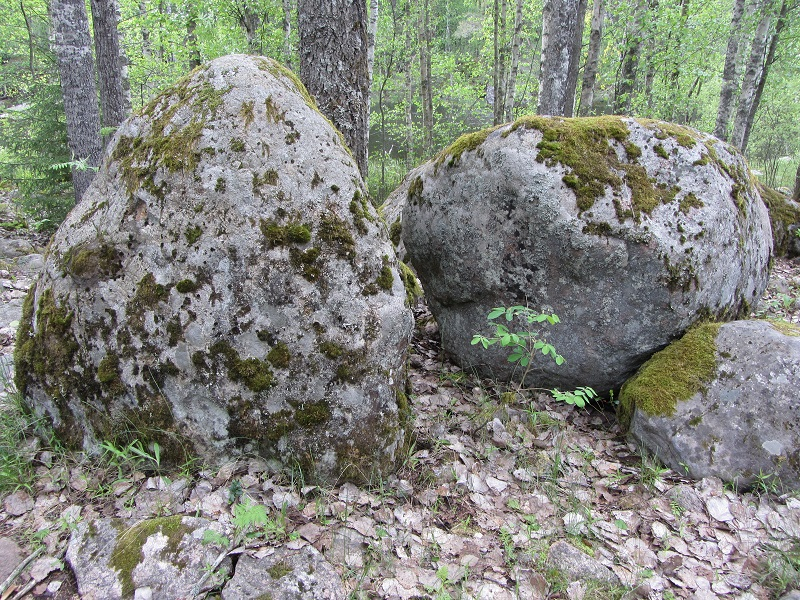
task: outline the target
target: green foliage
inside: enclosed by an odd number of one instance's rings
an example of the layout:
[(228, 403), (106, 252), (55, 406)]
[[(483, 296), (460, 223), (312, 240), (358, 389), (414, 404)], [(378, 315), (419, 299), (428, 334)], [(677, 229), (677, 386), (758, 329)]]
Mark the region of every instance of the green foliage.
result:
[(800, 538), (794, 537), (779, 545), (767, 544), (763, 546), (764, 553), (760, 565), (760, 583), (771, 592), (770, 597), (779, 598), (791, 590), (800, 590)]
[(160, 445), (154, 441), (147, 450), (139, 440), (135, 440), (124, 446), (118, 446), (112, 441), (103, 441), (100, 445), (103, 460), (118, 471), (118, 476), (121, 480), (126, 474), (139, 470), (159, 472), (161, 466)]
[[(539, 313), (526, 306), (517, 305), (509, 307), (495, 307), (488, 313), (487, 318), (490, 322), (499, 319), (504, 319), (506, 323), (492, 323), (494, 335), (487, 337), (481, 334), (475, 334), (471, 342), (472, 345), (481, 344), (485, 350), (496, 344), (509, 349), (508, 361), (525, 369), (520, 377), (519, 390), (523, 389), (527, 376), (534, 363), (535, 358), (539, 355), (548, 356), (559, 366), (566, 361), (556, 350), (554, 346), (544, 339), (540, 330), (530, 328), (539, 325), (554, 325), (561, 322), (556, 314)], [(549, 391), (555, 399), (582, 408), (598, 395), (591, 387), (580, 387), (573, 391), (562, 392), (556, 388)], [(507, 324), (516, 319), (522, 320), (528, 329), (520, 331), (512, 331)]]

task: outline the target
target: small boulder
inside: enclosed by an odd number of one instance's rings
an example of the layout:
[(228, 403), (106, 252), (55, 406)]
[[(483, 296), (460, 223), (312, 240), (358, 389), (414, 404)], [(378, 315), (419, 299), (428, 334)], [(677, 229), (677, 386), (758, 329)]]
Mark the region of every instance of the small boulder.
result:
[(547, 329), (543, 335), (567, 361), (561, 366), (548, 359), (537, 360), (526, 381), (531, 387), (591, 386), (601, 393), (619, 387), (646, 359), (702, 318), (730, 319), (749, 313), (765, 288), (772, 241), (767, 211), (752, 183), (741, 153), (707, 134), (668, 123), (617, 117), (570, 119), (534, 116), (462, 137), (425, 165), (409, 186), (402, 221), (402, 236), (410, 262), (416, 269), (432, 311), (441, 328), (443, 348), (463, 367), (476, 367), (484, 374), (505, 378), (520, 374), (507, 360), (507, 348), (492, 347), (487, 351), (470, 343), (474, 333), (488, 333), (487, 315), (494, 306), (524, 305), (560, 316), (561, 324)]
[[(88, 600), (112, 600), (150, 595), (153, 598), (184, 598), (204, 576), (208, 565), (213, 565), (224, 548), (225, 529), (219, 523), (199, 518), (178, 515), (141, 521), (131, 527), (118, 520), (105, 519), (80, 523), (70, 538), (65, 558), (75, 574), (80, 596)], [(201, 591), (218, 586), (231, 569), (231, 560), (225, 557), (214, 576), (208, 578)]]
[(556, 569), (564, 573), (570, 581), (583, 580), (593, 580), (613, 585), (619, 585), (619, 579), (615, 573), (594, 559), (565, 541), (558, 541), (549, 548), (546, 564), (549, 568)]
[(335, 482), (341, 478), (362, 479), (390, 471), (406, 440), (405, 355), (413, 323), (401, 274), (385, 226), (370, 201), (354, 161), (339, 134), (319, 112), (297, 77), (277, 63), (264, 57), (230, 56), (211, 61), (174, 85), (120, 127), (91, 188), (55, 234), (47, 256), (45, 270), (25, 302), (16, 348), (17, 384), (36, 414), (48, 416), (59, 438), (70, 447), (96, 448), (103, 439), (139, 440), (153, 453), (158, 443), (162, 462), (180, 463), (190, 455), (218, 465), (241, 455), (258, 454), (279, 467), (297, 469), (307, 481)]
[(305, 546), (299, 550), (291, 550), (287, 548), (278, 548), (271, 554), (262, 558), (255, 558), (245, 554), (239, 557), (234, 576), (224, 587), (221, 594), (223, 600), (254, 600), (268, 596), (274, 600), (344, 600), (348, 596), (341, 578), (332, 565), (313, 546)]
[(769, 211), (773, 237), (773, 251), (775, 256), (785, 256), (789, 258), (800, 256), (800, 237), (796, 234), (800, 226), (800, 204), (778, 191), (763, 184), (759, 183), (758, 188), (761, 196)]
[(652, 357), (622, 389), (620, 395), (620, 420), (630, 439), (654, 453), (674, 471), (696, 478), (717, 477), (745, 489), (760, 481), (764, 486), (800, 490), (800, 403), (797, 392), (800, 387), (800, 328), (780, 321), (749, 320), (726, 323), (707, 323), (690, 330), (685, 336)]

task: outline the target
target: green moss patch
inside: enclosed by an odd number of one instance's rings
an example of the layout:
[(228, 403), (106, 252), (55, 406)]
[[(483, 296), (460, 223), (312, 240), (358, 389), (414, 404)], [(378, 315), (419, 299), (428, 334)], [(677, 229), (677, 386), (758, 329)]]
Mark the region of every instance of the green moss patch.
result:
[(355, 240), (348, 227), (347, 223), (333, 212), (329, 211), (324, 214), (320, 220), (319, 233), (319, 238), (333, 248), (336, 255), (340, 258), (352, 261), (355, 259)]
[(104, 387), (112, 397), (120, 396), (125, 391), (125, 387), (122, 382), (121, 377), (120, 364), (119, 357), (113, 354), (107, 354), (101, 361), (98, 367), (97, 374), (97, 379)]
[(202, 234), (202, 228), (198, 226), (194, 225), (192, 226), (188, 226), (185, 231), (184, 234), (187, 241), (190, 246), (195, 244), (198, 240)]
[[(619, 219), (631, 217), (638, 220), (642, 212), (649, 213), (666, 199), (663, 191), (636, 161), (641, 155), (641, 148), (628, 141), (629, 130), (621, 118), (609, 116), (571, 119), (534, 116), (526, 116), (517, 120), (503, 135), (507, 136), (519, 129), (535, 129), (542, 132), (544, 138), (537, 144), (538, 154), (536, 160), (551, 166), (560, 164), (570, 169), (563, 177), (565, 184), (574, 190), (578, 207), (581, 212), (589, 210), (597, 199), (603, 196), (608, 188), (617, 192), (625, 182), (631, 190), (633, 209), (632, 213), (623, 209), (620, 202), (615, 202)], [(619, 143), (625, 150), (627, 161), (621, 161), (612, 145), (612, 141)]]
[(118, 572), (122, 588), (122, 597), (133, 597), (134, 589), (134, 584), (132, 576), (133, 571), (143, 558), (142, 549), (148, 538), (158, 533), (168, 537), (167, 546), (162, 552), (165, 557), (175, 558), (178, 554), (181, 541), (192, 530), (182, 523), (183, 516), (178, 515), (145, 520), (128, 529), (118, 528), (121, 530), (109, 560), (109, 565)]
[(275, 368), (288, 368), (291, 360), (291, 354), (286, 344), (282, 342), (277, 342), (267, 354), (267, 359)]
[(289, 250), (289, 259), (292, 266), (300, 271), (303, 277), (309, 281), (313, 282), (318, 280), (321, 273), (321, 268), (319, 263), (319, 259), (321, 252), (319, 248), (313, 247), (305, 251), (292, 246)]
[(127, 317), (136, 325), (141, 327), (143, 320), (144, 313), (153, 308), (160, 302), (164, 302), (168, 298), (169, 292), (169, 287), (157, 283), (153, 274), (149, 273), (140, 280), (133, 298), (128, 303), (126, 307)]
[(800, 326), (790, 323), (786, 321), (775, 319), (769, 319), (768, 321), (776, 331), (780, 332), (781, 334), (793, 337), (800, 337)]
[(374, 218), (370, 212), (369, 204), (366, 198), (359, 189), (355, 189), (353, 198), (350, 203), (349, 209), (353, 217), (353, 221), (356, 228), (360, 234), (364, 235), (368, 232), (366, 221), (374, 222)]
[(688, 400), (699, 392), (703, 392), (716, 375), (716, 339), (721, 323), (705, 323), (690, 329), (681, 339), (674, 342), (656, 354), (642, 366), (636, 374), (624, 384), (621, 390), (618, 416), (623, 429), (628, 430), (635, 409), (640, 410), (649, 415), (668, 416), (673, 415), (678, 402)]
[(389, 230), (389, 236), (390, 240), (395, 246), (399, 245), (401, 241), (402, 231), (402, 224), (399, 217), (390, 225)]
[(253, 174), (253, 188), (254, 192), (258, 192), (260, 187), (264, 185), (276, 186), (278, 183), (278, 174), (276, 170), (272, 169), (268, 169), (260, 176), (256, 173)]
[(246, 148), (244, 141), (240, 138), (232, 138), (230, 141), (230, 147), (233, 152), (244, 152)]
[(285, 225), (278, 224), (275, 220), (269, 219), (268, 220), (262, 219), (260, 223), (260, 229), (266, 241), (268, 248), (272, 248), (287, 245), (291, 243), (298, 244), (303, 244), (308, 243), (311, 239), (311, 225), (301, 223), (298, 221), (291, 221)]
[(274, 376), (268, 363), (255, 358), (242, 359), (237, 351), (226, 341), (218, 341), (212, 345), (207, 353), (197, 352), (192, 355), (192, 362), (199, 370), (209, 370), (207, 359), (222, 359), (231, 380), (243, 383), (246, 387), (255, 392), (264, 392), (274, 385)]
[[(461, 156), (466, 152), (471, 152), (477, 150), (485, 141), (491, 133), (500, 127), (499, 125), (476, 132), (467, 134), (461, 136), (454, 142), (443, 150), (435, 157), (434, 161), (436, 169), (446, 161), (446, 167), (453, 167), (459, 164)], [(411, 194), (411, 189), (408, 193)]]
[(691, 209), (696, 208), (700, 208), (704, 207), (704, 203), (693, 193), (689, 193), (680, 201), (679, 205), (679, 209), (683, 214), (688, 214)]
[(61, 257), (61, 269), (64, 274), (79, 279), (114, 279), (122, 269), (121, 258), (114, 247), (106, 243), (100, 243), (99, 245), (87, 244), (79, 244), (68, 249)]
[(265, 103), (266, 114), (267, 122), (273, 124), (285, 121), (285, 111), (280, 111), (277, 106), (274, 102), (271, 95), (266, 98)]
[(244, 124), (246, 130), (253, 121), (255, 117), (254, 112), (254, 101), (244, 101), (241, 105), (239, 115), (243, 119)]
[(653, 148), (654, 152), (660, 157), (664, 159), (669, 159), (669, 155), (665, 148), (660, 144), (656, 144)]
[(403, 282), (406, 293), (406, 304), (409, 306), (413, 306), (418, 298), (423, 295), (423, 291), (417, 278), (411, 268), (401, 261), (399, 261), (399, 269), (401, 278)]

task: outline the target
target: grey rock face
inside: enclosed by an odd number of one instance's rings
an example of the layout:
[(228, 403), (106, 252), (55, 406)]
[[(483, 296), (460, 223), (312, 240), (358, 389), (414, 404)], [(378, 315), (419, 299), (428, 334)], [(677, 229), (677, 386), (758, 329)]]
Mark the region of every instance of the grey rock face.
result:
[(407, 260), (406, 255), (405, 247), (402, 236), (402, 227), (403, 211), (407, 202), (409, 189), (412, 184), (424, 169), (424, 165), (412, 170), (406, 175), (399, 186), (391, 193), (380, 207), (380, 212), (389, 228), (390, 238), (395, 247), (396, 253), (399, 259), (404, 261)]
[(162, 459), (180, 462), (187, 453), (218, 464), (240, 453), (255, 453), (286, 467), (299, 468), (307, 480), (334, 481), (340, 477), (367, 478), (375, 471), (388, 471), (405, 440), (404, 359), (413, 319), (385, 226), (370, 203), (351, 155), (294, 75), (273, 61), (261, 57), (228, 56), (209, 63), (175, 85), (121, 126), (91, 189), (54, 236), (43, 275), (26, 301), (16, 352), (18, 384), (37, 413), (49, 416), (58, 435), (70, 446), (95, 447), (98, 441), (122, 435), (159, 443)]
[(486, 316), (493, 306), (523, 305), (560, 315), (561, 324), (544, 330), (545, 335), (567, 361), (562, 365), (540, 358), (527, 383), (537, 387), (590, 385), (600, 392), (618, 387), (651, 355), (705, 315), (728, 319), (748, 312), (766, 287), (771, 238), (768, 214), (751, 182), (743, 158), (731, 147), (705, 134), (665, 123), (614, 117), (569, 120), (530, 116), (513, 124), (463, 137), (425, 166), (410, 187), (403, 215), (403, 242), (441, 329), (443, 346), (461, 366), (475, 366), (484, 374), (506, 378), (513, 374), (505, 351), (469, 345), (474, 333), (489, 333)]
[(272, 555), (257, 559), (244, 554), (239, 558), (233, 578), (227, 583), (222, 591), (222, 600), (253, 600), (266, 597), (266, 593), (274, 600), (345, 600), (347, 594), (341, 578), (333, 567), (317, 550), (310, 546), (306, 546), (296, 551), (278, 547)]
[[(219, 536), (226, 534), (221, 524), (203, 519), (177, 515), (142, 521), (129, 528), (119, 520), (102, 519), (89, 523), (81, 522), (71, 536), (66, 558), (75, 575), (81, 597), (87, 600), (114, 600), (123, 598), (144, 597), (175, 599), (187, 597), (190, 591), (205, 575), (205, 566), (213, 564), (223, 549), (219, 544), (205, 541), (206, 531), (212, 531)], [(231, 567), (230, 558), (225, 558), (216, 574), (209, 579), (202, 589), (209, 589), (217, 585)]]
[[(629, 437), (656, 454), (671, 468), (694, 478), (717, 477), (745, 488), (762, 479), (765, 484), (800, 490), (800, 402), (797, 391), (800, 387), (800, 328), (765, 321), (753, 320), (727, 323), (720, 326), (716, 337), (715, 370), (709, 382), (700, 382), (702, 389), (686, 400), (677, 402), (671, 414), (664, 410), (648, 412), (637, 405), (633, 410), (629, 431)], [(674, 371), (673, 365), (660, 363), (657, 354), (642, 370)]]
[(558, 541), (549, 548), (547, 559), (547, 567), (558, 569), (567, 575), (571, 581), (589, 579), (600, 581), (610, 584), (619, 584), (619, 579), (612, 571), (565, 541)]

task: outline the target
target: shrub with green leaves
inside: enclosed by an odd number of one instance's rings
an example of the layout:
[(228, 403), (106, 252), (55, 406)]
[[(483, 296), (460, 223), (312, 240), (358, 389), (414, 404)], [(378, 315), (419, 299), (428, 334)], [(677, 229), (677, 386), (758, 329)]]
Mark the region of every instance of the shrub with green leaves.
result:
[[(524, 383), (538, 355), (549, 357), (559, 366), (566, 361), (545, 338), (542, 329), (536, 326), (555, 325), (561, 322), (556, 314), (539, 313), (529, 307), (517, 305), (509, 307), (495, 307), (488, 313), (487, 318), (494, 328), (494, 335), (489, 337), (475, 333), (471, 345), (481, 344), (485, 350), (496, 344), (509, 349), (508, 361), (524, 369), (520, 378), (519, 391), (524, 390)], [(591, 387), (579, 387), (575, 390), (563, 392), (557, 389), (548, 390), (556, 400), (583, 407), (598, 395)], [(526, 330), (512, 331), (509, 324), (516, 320), (520, 320), (527, 326)]]

